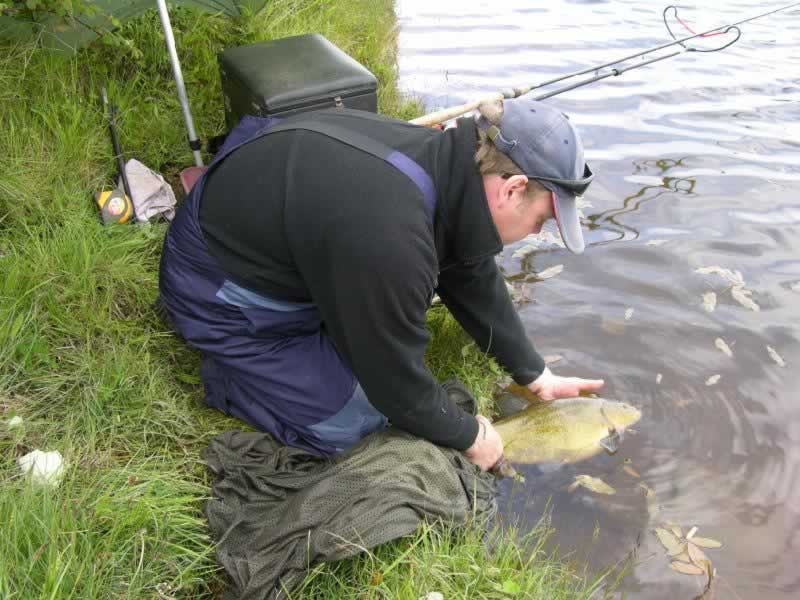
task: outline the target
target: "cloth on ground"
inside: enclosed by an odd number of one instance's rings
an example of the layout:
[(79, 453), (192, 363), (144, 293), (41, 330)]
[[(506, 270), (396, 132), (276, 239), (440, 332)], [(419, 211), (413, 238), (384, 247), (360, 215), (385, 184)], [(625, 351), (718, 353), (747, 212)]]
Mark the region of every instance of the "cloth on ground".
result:
[[(217, 558), (233, 581), (225, 598), (254, 599), (283, 599), (301, 583), (309, 568), (319, 563), (343, 559), (383, 543), (413, 533), (421, 522), (438, 520), (458, 526), (475, 519), (478, 524), (487, 522), (496, 513), (495, 478), (469, 462), (459, 451), (441, 447), (392, 427), (370, 435), (348, 453), (327, 460), (280, 444), (267, 434), (229, 431), (214, 438), (203, 455), (216, 478), (206, 510), (213, 537), (217, 543)], [(447, 393), (461, 392), (450, 387)]]
[(174, 192), (171, 187), (160, 174), (150, 169), (136, 159), (129, 159), (125, 166), (125, 170), (129, 185), (135, 212), (138, 221), (144, 223), (161, 214), (166, 220), (170, 221), (174, 218), (176, 201)]

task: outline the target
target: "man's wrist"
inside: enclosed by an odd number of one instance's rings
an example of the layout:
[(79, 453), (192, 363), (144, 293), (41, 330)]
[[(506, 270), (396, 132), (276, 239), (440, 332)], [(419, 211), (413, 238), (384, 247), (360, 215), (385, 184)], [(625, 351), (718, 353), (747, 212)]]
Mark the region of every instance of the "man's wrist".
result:
[(480, 419), (476, 418), (478, 429), (474, 440), (471, 446), (464, 451), (468, 456), (476, 449), (481, 441), (486, 439), (486, 426), (484, 422)]
[(533, 381), (527, 386), (533, 391), (534, 391), (542, 385), (546, 379), (550, 377), (552, 374), (548, 367), (546, 365), (541, 374)]

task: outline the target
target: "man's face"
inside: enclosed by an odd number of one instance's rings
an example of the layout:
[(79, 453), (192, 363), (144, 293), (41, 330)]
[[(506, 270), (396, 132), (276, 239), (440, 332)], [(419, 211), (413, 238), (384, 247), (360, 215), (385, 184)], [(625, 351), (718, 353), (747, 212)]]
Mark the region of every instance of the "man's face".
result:
[(539, 233), (546, 219), (554, 218), (553, 193), (549, 191), (545, 191), (538, 194), (532, 199), (526, 198), (527, 177), (523, 175), (515, 175), (507, 178), (497, 175), (486, 175), (483, 180), (488, 203), (493, 220), (503, 244), (507, 245), (519, 241), (529, 235)]

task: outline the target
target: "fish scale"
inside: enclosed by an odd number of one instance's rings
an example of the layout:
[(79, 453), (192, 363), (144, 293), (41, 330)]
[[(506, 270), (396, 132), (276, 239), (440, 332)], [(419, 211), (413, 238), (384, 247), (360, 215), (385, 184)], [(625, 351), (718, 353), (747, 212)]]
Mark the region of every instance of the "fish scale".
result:
[(504, 443), (504, 459), (511, 463), (524, 464), (555, 463), (572, 463), (587, 459), (604, 450), (603, 442), (613, 432), (622, 433), (641, 418), (640, 410), (626, 403), (600, 398), (576, 397), (532, 404), (524, 410), (512, 416), (503, 419), (494, 424)]

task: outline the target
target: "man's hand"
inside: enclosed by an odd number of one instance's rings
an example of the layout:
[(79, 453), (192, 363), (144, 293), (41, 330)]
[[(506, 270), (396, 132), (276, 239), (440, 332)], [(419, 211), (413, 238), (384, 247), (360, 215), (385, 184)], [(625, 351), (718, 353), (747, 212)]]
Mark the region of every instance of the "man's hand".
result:
[(476, 438), (472, 446), (463, 452), (470, 462), (479, 466), (484, 472), (495, 466), (503, 454), (503, 443), (499, 434), (488, 419), (482, 415), (476, 415), (479, 426), (479, 430)]
[(594, 392), (600, 390), (604, 384), (604, 380), (590, 380), (571, 377), (564, 377), (558, 376), (552, 373), (546, 366), (544, 372), (535, 380), (527, 386), (529, 390), (535, 394), (543, 401), (549, 401), (561, 398), (566, 398), (578, 396), (582, 392)]

